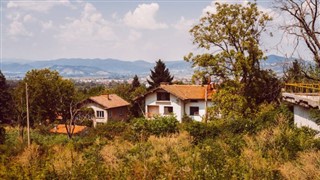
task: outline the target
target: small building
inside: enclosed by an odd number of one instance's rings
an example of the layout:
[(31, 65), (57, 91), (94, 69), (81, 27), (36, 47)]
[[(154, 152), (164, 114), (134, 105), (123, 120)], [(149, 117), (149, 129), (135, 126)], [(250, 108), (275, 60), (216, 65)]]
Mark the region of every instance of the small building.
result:
[(283, 100), (292, 104), (293, 104), (294, 122), (294, 124), (298, 127), (302, 127), (304, 126), (312, 129), (320, 133), (320, 126), (316, 123), (314, 118), (312, 117), (310, 113), (312, 109), (320, 109), (320, 95), (317, 93), (289, 93), (283, 92), (282, 95)]
[(151, 118), (157, 115), (163, 116), (172, 114), (175, 115), (178, 121), (181, 122), (184, 115), (188, 115), (190, 117), (194, 120), (198, 121), (202, 121), (206, 117), (207, 113), (207, 107), (212, 106), (211, 97), (215, 91), (213, 85), (171, 85), (161, 84), (159, 87), (149, 91), (143, 96), (145, 103), (145, 114), (146, 118)]
[(95, 116), (94, 121), (94, 125), (95, 127), (95, 123), (106, 123), (111, 120), (114, 121), (125, 121), (128, 119), (129, 111), (129, 103), (117, 95), (115, 94), (106, 95), (94, 96), (93, 96), (84, 101), (82, 104), (84, 107), (91, 108), (94, 110), (94, 116)]

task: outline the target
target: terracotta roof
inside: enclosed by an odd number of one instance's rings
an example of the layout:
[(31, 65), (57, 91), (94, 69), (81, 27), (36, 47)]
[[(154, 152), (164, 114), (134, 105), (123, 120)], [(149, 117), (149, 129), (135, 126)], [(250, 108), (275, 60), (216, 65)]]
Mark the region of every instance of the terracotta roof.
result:
[[(63, 134), (67, 134), (67, 133), (66, 129), (65, 124), (60, 124), (55, 127), (57, 128), (52, 128), (50, 131), (50, 132), (55, 133)], [(74, 134), (77, 134), (85, 130), (86, 128), (87, 130), (87, 126), (82, 126), (76, 125), (74, 130)]]
[(89, 99), (104, 107), (106, 109), (114, 108), (118, 107), (127, 106), (129, 105), (129, 103), (120, 97), (115, 94), (111, 94), (109, 95), (103, 95), (90, 97)]
[(208, 99), (211, 99), (212, 94), (216, 91), (215, 90), (211, 90), (207, 85), (160, 85), (160, 87), (159, 88), (164, 90), (178, 97), (183, 100), (192, 99), (205, 99), (205, 93), (207, 89), (208, 91)]

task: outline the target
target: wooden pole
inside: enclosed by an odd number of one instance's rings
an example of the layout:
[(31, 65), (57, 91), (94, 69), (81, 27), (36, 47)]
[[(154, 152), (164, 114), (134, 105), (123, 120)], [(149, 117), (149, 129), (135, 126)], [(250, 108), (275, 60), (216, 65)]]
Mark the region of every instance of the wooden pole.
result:
[(27, 116), (27, 133), (28, 143), (28, 147), (30, 147), (30, 130), (29, 115), (29, 109), (28, 94), (28, 86), (26, 82), (26, 102)]

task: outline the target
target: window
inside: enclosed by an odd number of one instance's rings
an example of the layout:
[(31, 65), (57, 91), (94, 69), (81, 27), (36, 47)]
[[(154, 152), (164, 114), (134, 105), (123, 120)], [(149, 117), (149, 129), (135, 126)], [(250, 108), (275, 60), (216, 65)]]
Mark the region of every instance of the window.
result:
[(198, 100), (196, 100), (192, 99), (191, 102), (198, 102)]
[(199, 115), (199, 107), (195, 107), (191, 106), (190, 109), (190, 115), (197, 116)]
[(104, 111), (97, 111), (97, 118), (104, 118)]
[(164, 109), (164, 114), (167, 115), (173, 113), (173, 107), (169, 106), (165, 106)]
[(157, 100), (160, 101), (170, 101), (170, 93), (164, 92), (158, 92), (157, 95)]

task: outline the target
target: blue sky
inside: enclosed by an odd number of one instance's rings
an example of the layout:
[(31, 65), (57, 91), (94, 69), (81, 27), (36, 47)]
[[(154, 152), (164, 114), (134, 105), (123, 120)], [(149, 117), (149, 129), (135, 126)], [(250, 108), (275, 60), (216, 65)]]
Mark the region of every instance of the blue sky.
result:
[[(188, 32), (191, 27), (197, 23), (205, 11), (215, 12), (214, 2), (239, 3), (244, 3), (244, 1), (217, 0), (213, 1), (184, 1), (180, 0), (144, 1), (114, 1), (102, 0), (96, 1), (70, 0), (12, 1), (1, 1), (1, 22), (2, 58), (11, 58), (35, 60), (44, 60), (62, 58), (113, 58), (127, 60), (141, 60), (154, 61), (158, 59), (168, 60), (180, 60), (191, 51), (200, 51), (192, 43), (192, 38)], [(267, 54), (274, 54), (290, 56), (294, 45), (292, 37), (284, 36), (278, 27), (286, 20), (281, 14), (272, 8), (272, 1), (261, 1), (257, 0), (260, 9), (271, 14), (275, 20), (269, 24), (269, 30), (274, 34), (273, 38), (265, 35), (262, 39), (262, 47)], [(302, 55), (298, 53), (306, 51), (302, 45), (294, 55)]]

